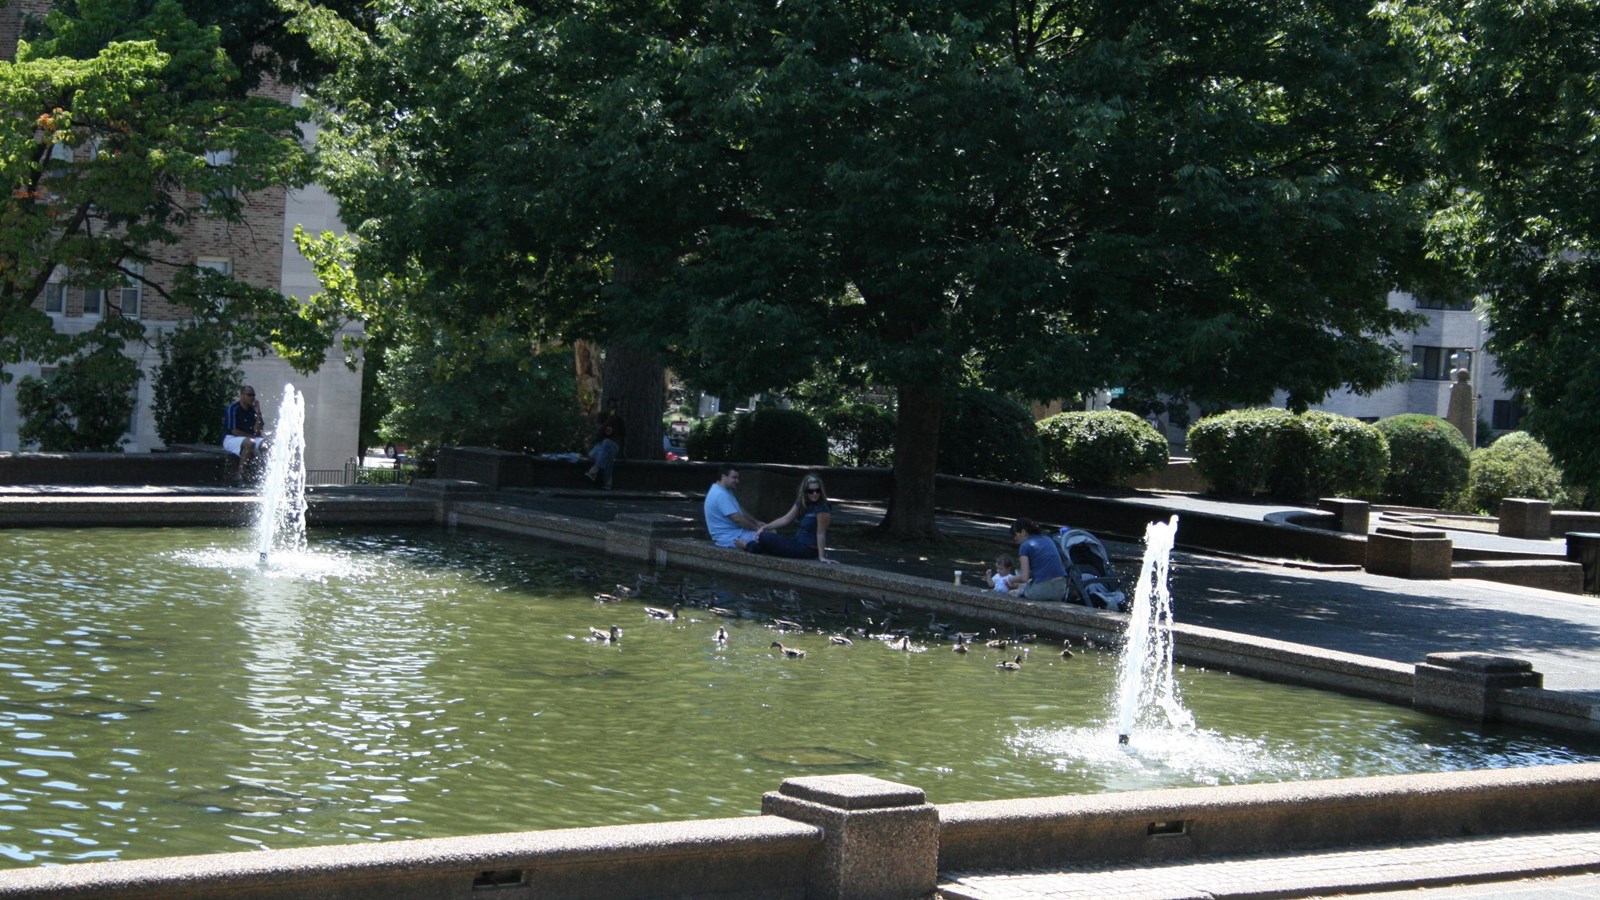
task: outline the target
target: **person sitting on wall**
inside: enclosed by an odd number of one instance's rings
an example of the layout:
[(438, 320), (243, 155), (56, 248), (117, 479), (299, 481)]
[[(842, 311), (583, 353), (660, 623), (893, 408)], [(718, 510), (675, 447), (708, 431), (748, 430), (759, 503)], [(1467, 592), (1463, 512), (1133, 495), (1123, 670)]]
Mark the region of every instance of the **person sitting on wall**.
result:
[(1068, 586), (1065, 568), (1057, 545), (1048, 537), (1042, 534), (1039, 526), (1028, 518), (1019, 518), (1011, 525), (1011, 537), (1018, 545), (1019, 572), (1007, 580), (1012, 589), (1020, 588), (1020, 596), (1026, 600), (1064, 601)]
[[(794, 503), (785, 515), (760, 527), (755, 542), (734, 543), (747, 551), (799, 559), (815, 559), (827, 563), (837, 562), (827, 556), (826, 534), (831, 520), (831, 508), (820, 476), (809, 474), (801, 480)], [(774, 531), (798, 519), (799, 530), (795, 538), (778, 534)]]
[(591, 440), (591, 448), (588, 455), (593, 465), (584, 473), (586, 477), (608, 490), (612, 487), (615, 462), (621, 451), (622, 427), (621, 417), (614, 408), (611, 412), (601, 415), (598, 420), (597, 429)]
[(224, 435), (222, 441), (224, 449), (240, 458), (241, 468), (250, 466), (264, 451), (263, 420), (257, 405), (255, 388), (245, 384), (240, 390), (238, 399), (227, 407), (225, 414)]
[(739, 484), (739, 475), (734, 465), (724, 464), (719, 467), (719, 478), (708, 490), (704, 504), (704, 514), (708, 531), (713, 543), (720, 547), (741, 548), (758, 539), (760, 531), (766, 525), (744, 511), (732, 491)]

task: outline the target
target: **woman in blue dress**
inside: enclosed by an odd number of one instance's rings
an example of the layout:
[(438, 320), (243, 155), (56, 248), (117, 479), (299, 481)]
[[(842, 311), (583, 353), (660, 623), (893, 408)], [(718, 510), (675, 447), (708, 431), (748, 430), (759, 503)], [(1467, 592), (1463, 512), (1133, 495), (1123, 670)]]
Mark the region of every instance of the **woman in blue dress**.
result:
[[(827, 556), (827, 532), (831, 519), (831, 510), (822, 480), (816, 474), (809, 474), (801, 480), (794, 504), (786, 514), (762, 526), (756, 540), (746, 544), (746, 549), (754, 552), (799, 559), (817, 559), (824, 562), (837, 562)], [(796, 521), (800, 524), (796, 537), (781, 536), (773, 531)]]

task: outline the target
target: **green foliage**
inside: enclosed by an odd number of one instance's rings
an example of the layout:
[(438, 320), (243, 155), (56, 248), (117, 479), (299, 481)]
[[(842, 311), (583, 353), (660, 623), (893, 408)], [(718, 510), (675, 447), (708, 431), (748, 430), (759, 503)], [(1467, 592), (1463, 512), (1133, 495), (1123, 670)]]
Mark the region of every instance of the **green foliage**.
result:
[(389, 348), (381, 381), (394, 403), (380, 430), (385, 439), (413, 444), (484, 446), (534, 452), (584, 451), (590, 428), (578, 410), (569, 350), (553, 350), (537, 354), (517, 351), (489, 336), (464, 338), (435, 334)]
[(994, 391), (971, 387), (959, 389), (946, 397), (937, 469), (944, 474), (1006, 482), (1040, 483), (1044, 478), (1045, 470), (1039, 438), (1031, 412), (1019, 402)]
[[(246, 94), (282, 32), (253, 29), (224, 46), (222, 29), (196, 21), (177, 0), (136, 3), (54, 3), (37, 32), (18, 44), (15, 60), (0, 65), (0, 241), (0, 365), (29, 358), (46, 364), (82, 353), (90, 339), (56, 333), (50, 318), (35, 306), (53, 272), (63, 271), (67, 288), (118, 288), (133, 279), (151, 299), (159, 297), (190, 310), (197, 320), (217, 327), (235, 357), (275, 348), (304, 371), (321, 363), (331, 323), (303, 318), (295, 299), (204, 270), (185, 254), (166, 252), (201, 222), (239, 222), (251, 192), (275, 186), (300, 187), (309, 179), (310, 157), (298, 131), (308, 114), (286, 103)], [(278, 14), (240, 2), (194, 6), (204, 15), (239, 13), (246, 27)], [(138, 329), (128, 325), (117, 332), (127, 341), (138, 338)], [(250, 74), (244, 77), (229, 51), (240, 54)], [(225, 165), (217, 154), (232, 154)]]
[(1130, 412), (1111, 410), (1066, 412), (1044, 419), (1037, 426), (1048, 478), (1081, 487), (1119, 486), (1132, 477), (1164, 467), (1169, 459), (1168, 443), (1149, 422)]
[(210, 331), (189, 325), (158, 336), (156, 345), (160, 361), (154, 375), (152, 409), (158, 435), (168, 445), (182, 443), (221, 444), (224, 410), (234, 398), (243, 377), (242, 371), (228, 364), (219, 338)]
[(1432, 508), (1444, 508), (1454, 503), (1468, 484), (1470, 447), (1458, 429), (1441, 417), (1419, 414), (1403, 414), (1382, 419), (1375, 425), (1387, 440), (1390, 452), (1390, 468), (1385, 484), (1385, 496), (1395, 503)]
[(802, 411), (763, 407), (749, 412), (735, 414), (725, 413), (696, 423), (691, 430), (686, 449), (690, 458), (697, 461), (763, 463), (789, 463), (807, 465), (825, 465), (828, 461), (828, 437), (821, 425)]
[[(984, 0), (666, 4), (599, 2), (579, 7), (476, 0), (444, 4), (375, 0), (367, 30), (302, 3), (301, 31), (343, 65), (322, 87), (326, 177), (362, 241), (354, 270), (369, 279), (415, 272), (425, 289), (400, 297), (418, 319), (466, 334), (484, 319), (526, 333), (646, 340), (669, 350), (673, 367), (699, 387), (728, 394), (791, 385), (822, 366), (858, 361), (874, 385), (947, 391), (967, 378), (1029, 398), (1059, 397), (1112, 384), (1210, 402), (1261, 402), (1281, 388), (1301, 407), (1342, 385), (1372, 390), (1399, 373), (1388, 334), (1414, 320), (1388, 309), (1383, 296), (1420, 264), (1420, 156), (1411, 65), (1367, 8), (1338, 0), (1249, 5), (1018, 4)], [(965, 457), (971, 432), (896, 447), (896, 503), (917, 510), (891, 519), (897, 529), (931, 528), (932, 463), (942, 444)], [(960, 421), (928, 406), (897, 411), (902, 420)]]
[(17, 430), (21, 442), (47, 452), (121, 452), (128, 421), (136, 403), (133, 392), (141, 374), (137, 362), (121, 353), (122, 336), (99, 330), (90, 333), (94, 341), (92, 349), (62, 361), (52, 376), (46, 379), (23, 377), (17, 386), (17, 405), (22, 421)]
[(1428, 124), (1430, 145), (1440, 149), (1441, 207), (1432, 220), (1429, 237), (1433, 254), (1470, 274), (1488, 309), (1488, 345), (1508, 386), (1522, 390), (1529, 410), (1521, 426), (1540, 438), (1574, 483), (1588, 486), (1591, 499), (1600, 485), (1600, 317), (1600, 152), (1600, 116), (1596, 115), (1595, 85), (1600, 84), (1600, 54), (1595, 53), (1594, 36), (1600, 32), (1600, 5), (1588, 0), (1440, 2), (1381, 4), (1378, 14), (1391, 18), (1398, 45), (1416, 59), (1429, 90), (1417, 95)]
[(728, 462), (737, 460), (733, 447), (733, 430), (735, 415), (731, 413), (722, 413), (713, 417), (697, 421), (691, 428), (686, 444), (686, 451), (691, 461)]
[(822, 422), (830, 439), (830, 461), (833, 465), (886, 467), (892, 465), (896, 424), (895, 414), (879, 404), (856, 402), (837, 405), (822, 412)]
[(1503, 435), (1492, 444), (1471, 453), (1469, 502), (1475, 510), (1497, 515), (1501, 500), (1508, 497), (1547, 500), (1559, 509), (1569, 503), (1569, 497), (1563, 486), (1563, 476), (1547, 449), (1537, 438), (1525, 432), (1518, 431)]
[(1197, 469), (1219, 494), (1266, 494), (1287, 499), (1313, 499), (1322, 496), (1376, 497), (1389, 467), (1389, 451), (1378, 429), (1350, 418), (1318, 411), (1296, 414), (1284, 409), (1251, 409), (1226, 412), (1199, 420), (1188, 431), (1188, 445)]

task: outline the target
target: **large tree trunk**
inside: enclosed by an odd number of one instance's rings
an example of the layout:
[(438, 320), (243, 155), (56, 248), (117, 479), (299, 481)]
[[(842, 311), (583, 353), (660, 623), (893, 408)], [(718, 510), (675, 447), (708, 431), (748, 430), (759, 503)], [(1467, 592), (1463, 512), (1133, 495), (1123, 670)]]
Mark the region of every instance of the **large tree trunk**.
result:
[(602, 409), (610, 409), (614, 402), (625, 424), (625, 438), (622, 449), (622, 459), (659, 460), (663, 458), (663, 418), (665, 406), (664, 390), (665, 367), (659, 351), (627, 340), (614, 340), (606, 345), (603, 367), (603, 387)]
[(897, 387), (898, 413), (894, 455), (894, 484), (883, 528), (892, 537), (908, 539), (937, 539), (934, 496), (939, 434), (942, 414), (942, 394), (938, 387), (901, 385)]

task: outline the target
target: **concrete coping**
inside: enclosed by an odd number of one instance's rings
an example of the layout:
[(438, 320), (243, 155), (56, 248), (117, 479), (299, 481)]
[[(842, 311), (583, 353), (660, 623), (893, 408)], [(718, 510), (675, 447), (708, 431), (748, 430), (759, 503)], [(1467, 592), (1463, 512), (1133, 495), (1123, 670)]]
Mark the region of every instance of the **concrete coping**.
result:
[(1383, 536), (1413, 539), (1447, 539), (1447, 534), (1444, 530), (1402, 525), (1403, 526), (1382, 526), (1375, 529), (1375, 533)]
[(1522, 659), (1474, 651), (1428, 653), (1425, 659), (1428, 664), (1464, 671), (1487, 674), (1516, 674), (1534, 671), (1532, 662)]
[(860, 774), (846, 774), (833, 776), (810, 776), (785, 779), (778, 792), (786, 796), (847, 810), (881, 809), (922, 805), (925, 801), (925, 792), (920, 788)]

